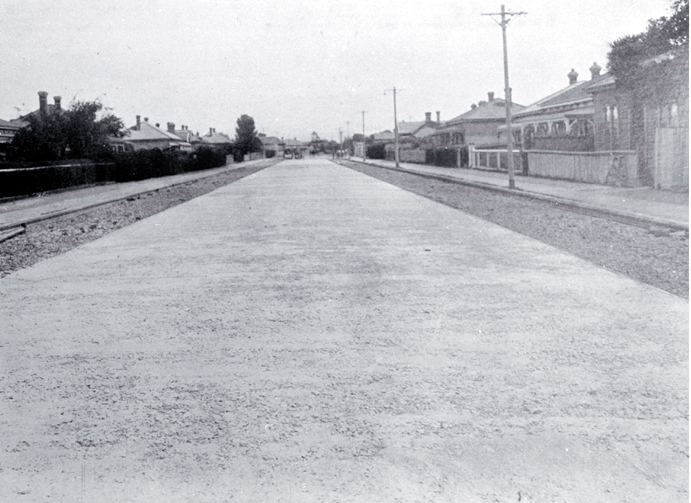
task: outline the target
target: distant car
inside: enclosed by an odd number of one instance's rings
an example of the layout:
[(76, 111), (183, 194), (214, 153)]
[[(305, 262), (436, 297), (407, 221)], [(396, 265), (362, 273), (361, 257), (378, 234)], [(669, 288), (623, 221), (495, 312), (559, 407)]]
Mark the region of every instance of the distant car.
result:
[(289, 150), (285, 150), (287, 151), (284, 151), (284, 158), (288, 159), (293, 158), (293, 152)]

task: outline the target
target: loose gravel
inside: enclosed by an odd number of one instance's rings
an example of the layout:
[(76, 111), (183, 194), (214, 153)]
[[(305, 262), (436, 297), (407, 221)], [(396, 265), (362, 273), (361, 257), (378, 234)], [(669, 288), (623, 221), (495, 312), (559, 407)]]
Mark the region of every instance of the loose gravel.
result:
[(689, 245), (688, 232), (671, 230), (657, 226), (645, 228), (575, 212), (567, 207), (539, 200), (427, 178), (419, 175), (351, 162), (343, 161), (342, 165), (491, 222), (551, 245), (608, 269), (682, 297), (689, 299)]
[(223, 172), (218, 174), (136, 196), (82, 211), (28, 225), (24, 233), (0, 243), (0, 279), (16, 271), (33, 265), (42, 260), (61, 254), (74, 248), (162, 211), (210, 192), (273, 165), (263, 163)]

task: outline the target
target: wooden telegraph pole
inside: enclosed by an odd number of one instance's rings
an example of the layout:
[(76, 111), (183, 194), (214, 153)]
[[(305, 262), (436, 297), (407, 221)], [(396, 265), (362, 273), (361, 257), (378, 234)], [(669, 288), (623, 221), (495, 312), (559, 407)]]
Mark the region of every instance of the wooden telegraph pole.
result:
[(525, 12), (509, 12), (505, 11), (505, 6), (501, 5), (501, 13), (487, 13), (481, 15), (494, 16), (501, 16), (500, 22), (492, 17), (492, 19), (502, 27), (503, 42), (504, 75), (505, 91), (506, 118), (507, 136), (507, 168), (509, 179), (509, 189), (515, 189), (513, 150), (513, 141), (512, 118), (511, 110), (512, 102), (511, 89), (509, 83), (507, 44), (506, 27), (510, 21), (512, 16), (528, 14)]
[(363, 162), (367, 161), (366, 160), (366, 150), (365, 129), (365, 112), (363, 109), (362, 114), (362, 154)]
[(396, 98), (397, 92), (401, 92), (394, 87), (391, 91), (393, 92), (394, 112), (394, 116), (395, 126), (394, 130), (395, 140), (395, 163), (396, 167), (399, 167), (399, 137), (398, 132), (397, 113)]

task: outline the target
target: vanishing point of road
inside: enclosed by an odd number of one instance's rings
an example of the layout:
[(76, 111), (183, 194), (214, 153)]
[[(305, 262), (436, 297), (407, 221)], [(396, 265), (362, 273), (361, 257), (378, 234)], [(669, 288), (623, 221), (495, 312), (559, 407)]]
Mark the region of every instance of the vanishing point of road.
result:
[(0, 501), (169, 502), (281, 501), (288, 502), (532, 502), (688, 501), (688, 305), (686, 300), (598, 267), (552, 247), (324, 160), (286, 161), (0, 280)]

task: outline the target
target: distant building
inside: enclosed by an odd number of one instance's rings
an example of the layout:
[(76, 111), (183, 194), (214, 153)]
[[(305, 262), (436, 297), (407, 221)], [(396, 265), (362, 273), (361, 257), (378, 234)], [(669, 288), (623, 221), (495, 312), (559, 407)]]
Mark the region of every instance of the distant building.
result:
[[(470, 110), (444, 123), (430, 135), (426, 144), (434, 148), (460, 148), (472, 145), (479, 147), (489, 147), (496, 146), (499, 142), (497, 135), (498, 128), (505, 123), (506, 113), (506, 100), (494, 97), (494, 92), (488, 92), (488, 101), (480, 101), (477, 105), (473, 104)], [(513, 115), (525, 109), (523, 105), (513, 103), (511, 109)]]
[(16, 119), (13, 119), (9, 121), (12, 125), (16, 126), (20, 129), (27, 126), (29, 124), (28, 120), (30, 116), (39, 117), (43, 114), (61, 113), (63, 110), (61, 104), (61, 96), (54, 96), (54, 104), (48, 104), (48, 93), (44, 91), (38, 91), (39, 99), (39, 108)]
[(203, 142), (200, 136), (192, 131), (190, 131), (186, 125), (182, 125), (180, 130), (175, 129), (175, 123), (167, 123), (167, 131), (174, 134), (183, 141), (190, 144), (194, 150), (196, 148)]
[(29, 125), (29, 116), (38, 117), (42, 114), (60, 113), (62, 110), (60, 96), (54, 96), (54, 104), (48, 104), (48, 93), (44, 91), (38, 92), (39, 98), (39, 108), (29, 113), (23, 115), (18, 118), (5, 121), (0, 119), (0, 145), (6, 144), (10, 143), (17, 132), (23, 128)]
[(267, 136), (260, 133), (258, 136), (262, 144), (262, 150), (264, 157), (283, 157), (285, 150), (285, 143), (280, 139), (276, 137)]
[[(169, 149), (187, 151), (192, 151), (192, 145), (182, 139), (173, 132), (166, 131), (162, 129), (157, 125), (155, 126), (149, 123), (147, 117), (141, 122), (141, 116), (136, 115), (136, 124), (128, 129), (124, 137), (120, 139), (126, 149), (140, 150), (145, 149), (157, 149), (164, 150)], [(117, 150), (118, 141), (115, 142), (111, 141), (111, 145)]]
[(20, 125), (0, 119), (0, 145), (9, 144), (18, 130), (19, 131), (22, 127)]
[[(591, 69), (591, 79), (587, 81), (579, 81), (577, 72), (572, 69), (568, 75), (569, 81), (568, 86), (526, 107), (514, 115), (513, 122), (514, 133), (520, 140), (517, 144), (524, 150), (536, 150), (574, 152), (595, 151), (594, 116), (593, 96), (588, 92), (588, 88), (601, 82), (608, 77), (600, 75), (601, 67), (594, 63)], [(505, 134), (505, 126), (499, 130)]]
[(216, 132), (215, 128), (210, 128), (209, 133), (201, 137), (201, 145), (216, 148), (222, 148), (230, 146), (232, 144), (232, 140), (227, 136), (222, 133)]
[(309, 153), (310, 149), (310, 144), (306, 143), (300, 141), (296, 139), (288, 139), (282, 140), (284, 144), (284, 156), (290, 153), (293, 157), (299, 156), (303, 157)]

